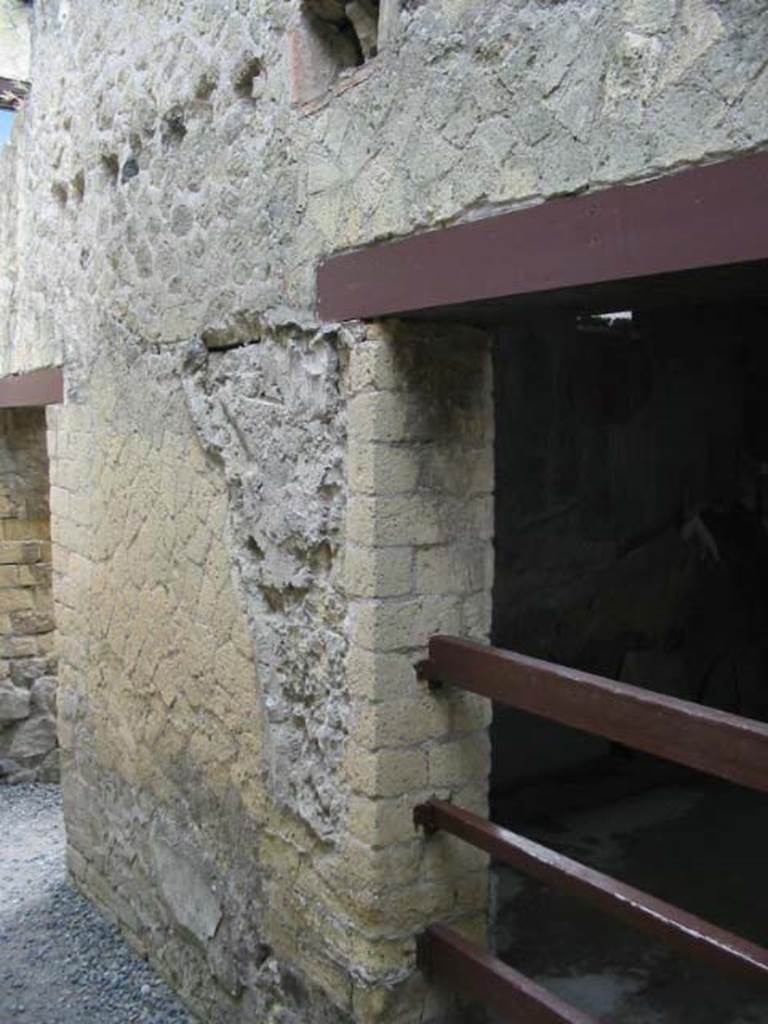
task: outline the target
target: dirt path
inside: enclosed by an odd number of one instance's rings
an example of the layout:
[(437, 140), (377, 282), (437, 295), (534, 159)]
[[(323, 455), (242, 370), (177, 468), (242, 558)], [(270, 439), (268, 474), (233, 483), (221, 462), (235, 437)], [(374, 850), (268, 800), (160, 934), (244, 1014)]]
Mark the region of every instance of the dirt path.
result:
[(64, 834), (58, 787), (45, 785), (0, 786), (0, 1024), (192, 1024), (192, 1020), (167, 986), (129, 949), (117, 930), (67, 882), (64, 863)]

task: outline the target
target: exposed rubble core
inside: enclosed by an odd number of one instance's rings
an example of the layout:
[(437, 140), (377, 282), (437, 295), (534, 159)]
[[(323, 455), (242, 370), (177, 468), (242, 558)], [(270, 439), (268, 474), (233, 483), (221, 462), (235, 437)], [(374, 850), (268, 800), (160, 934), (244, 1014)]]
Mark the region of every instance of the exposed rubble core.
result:
[(263, 332), (258, 339), (221, 354), (193, 344), (186, 355), (185, 394), (203, 446), (222, 463), (229, 490), (229, 514), (237, 544), (234, 559), (257, 654), (256, 671), (263, 687), (266, 716), (266, 763), (272, 792), (323, 836), (332, 836), (339, 825), (344, 793), (333, 774), (338, 770), (348, 726), (349, 700), (345, 685), (346, 611), (342, 566), (343, 513), (346, 500), (345, 468), (346, 434), (341, 378), (348, 353), (340, 352), (334, 336), (286, 330)]

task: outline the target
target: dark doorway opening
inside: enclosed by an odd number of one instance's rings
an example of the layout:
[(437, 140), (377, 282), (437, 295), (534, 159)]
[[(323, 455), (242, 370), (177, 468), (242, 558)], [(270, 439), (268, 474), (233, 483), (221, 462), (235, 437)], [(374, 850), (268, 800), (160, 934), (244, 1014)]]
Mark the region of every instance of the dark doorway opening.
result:
[[(499, 332), (496, 350), (497, 455), (496, 556), (493, 644), (765, 721), (768, 715), (768, 305), (743, 295), (707, 304), (705, 290), (676, 304), (639, 305), (615, 315), (580, 314), (575, 308), (527, 314)], [(492, 819), (747, 937), (768, 946), (768, 905), (762, 880), (768, 845), (768, 804), (762, 796), (512, 710), (495, 708), (493, 729)], [(717, 975), (503, 867), (494, 868), (493, 933), (498, 954), (597, 1019), (625, 1024), (756, 1024), (768, 1020), (768, 995)]]

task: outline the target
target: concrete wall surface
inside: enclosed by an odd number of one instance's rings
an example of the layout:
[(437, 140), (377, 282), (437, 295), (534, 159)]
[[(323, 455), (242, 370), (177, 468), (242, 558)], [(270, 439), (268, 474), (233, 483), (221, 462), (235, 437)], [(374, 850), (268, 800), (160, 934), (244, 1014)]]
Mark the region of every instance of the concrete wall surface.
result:
[(30, 4), (21, 0), (0, 0), (0, 77), (14, 80), (29, 81), (30, 73), (30, 19), (31, 13)]
[(320, 257), (343, 248), (758, 149), (768, 141), (768, 25), (761, 0), (405, 0), (383, 3), (378, 41), (360, 48), (336, 5), (278, 0), (41, 0), (34, 5), (33, 91), (0, 158), (0, 373), (64, 364), (66, 403), (48, 411), (54, 590), (60, 664), (59, 718), (71, 873), (81, 887), (113, 915), (207, 1022), (424, 1022), (449, 1019), (454, 1010), (415, 973), (415, 935), (428, 920), (454, 920), (474, 935), (483, 934), (487, 876), (483, 858), (439, 838), (426, 843), (412, 830), (411, 805), (433, 791), (483, 810), (487, 793), (489, 708), (468, 698), (429, 696), (412, 670), (433, 631), (488, 636), (492, 577), (493, 405), (488, 337), (471, 329), (396, 324), (323, 324), (315, 317), (314, 272)]

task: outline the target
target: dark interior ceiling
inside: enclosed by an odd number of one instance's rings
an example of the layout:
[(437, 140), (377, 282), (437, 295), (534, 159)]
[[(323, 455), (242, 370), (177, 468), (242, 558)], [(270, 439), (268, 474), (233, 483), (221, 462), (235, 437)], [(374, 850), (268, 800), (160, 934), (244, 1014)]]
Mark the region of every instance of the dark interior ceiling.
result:
[(459, 322), (482, 325), (506, 324), (522, 316), (545, 310), (570, 310), (577, 314), (595, 314), (626, 310), (656, 309), (681, 305), (699, 305), (732, 301), (768, 302), (768, 259), (754, 262), (642, 277), (623, 281), (611, 281), (575, 287), (446, 306), (423, 310), (410, 310), (401, 314), (409, 319)]

